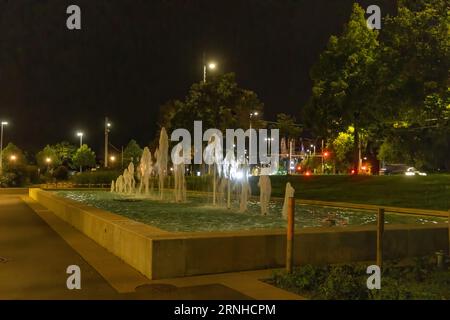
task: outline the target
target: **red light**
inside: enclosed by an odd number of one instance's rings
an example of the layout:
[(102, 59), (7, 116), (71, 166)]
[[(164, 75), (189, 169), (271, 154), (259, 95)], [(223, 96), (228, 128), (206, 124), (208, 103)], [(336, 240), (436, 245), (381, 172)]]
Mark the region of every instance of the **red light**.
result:
[(296, 169), (297, 171), (301, 171), (302, 168), (299, 164)]
[(308, 171), (304, 174), (307, 176), (311, 176), (311, 172), (309, 171)]
[(352, 168), (351, 173), (353, 176), (356, 172), (356, 170), (354, 169), (353, 170)]
[(330, 156), (329, 155), (329, 152), (324, 152), (323, 156), (326, 157)]

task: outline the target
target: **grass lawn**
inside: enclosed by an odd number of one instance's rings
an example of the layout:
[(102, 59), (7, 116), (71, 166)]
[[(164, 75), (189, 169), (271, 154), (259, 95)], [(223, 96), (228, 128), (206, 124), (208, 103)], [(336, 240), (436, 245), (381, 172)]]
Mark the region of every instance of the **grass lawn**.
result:
[[(286, 183), (290, 182), (296, 191), (295, 194), (296, 198), (301, 199), (329, 201), (336, 201), (391, 206), (442, 210), (450, 210), (450, 175), (408, 176), (401, 175), (395, 176), (364, 176), (331, 175), (327, 176), (271, 176), (272, 188), (272, 196), (284, 197), (285, 187)], [(259, 190), (257, 186), (257, 176), (251, 179), (252, 190), (253, 194), (257, 194)]]
[(323, 266), (314, 266), (308, 265), (297, 268), (291, 275), (283, 271), (277, 271), (266, 282), (310, 299), (325, 300), (444, 300), (450, 299), (450, 268), (438, 269), (436, 265), (436, 259), (433, 255), (400, 262), (392, 261), (385, 263), (381, 276), (381, 289), (368, 290), (367, 285), (367, 280), (369, 276), (366, 272), (367, 267), (370, 263), (347, 264)]

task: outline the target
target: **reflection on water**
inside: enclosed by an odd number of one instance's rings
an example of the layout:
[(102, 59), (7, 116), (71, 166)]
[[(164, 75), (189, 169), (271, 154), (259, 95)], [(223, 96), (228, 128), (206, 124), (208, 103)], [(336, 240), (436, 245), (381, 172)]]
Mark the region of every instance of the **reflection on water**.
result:
[[(283, 201), (271, 201), (269, 216), (260, 216), (260, 208), (257, 201), (249, 200), (248, 213), (238, 213), (238, 202), (233, 203), (233, 208), (229, 210), (222, 207), (214, 207), (206, 194), (188, 194), (188, 201), (184, 203), (163, 202), (155, 200), (125, 196), (103, 191), (58, 191), (56, 194), (99, 208), (169, 231), (191, 232), (196, 231), (219, 231), (242, 230), (285, 228), (286, 222), (281, 216)], [(296, 227), (305, 227), (338, 226), (376, 224), (376, 216), (374, 212), (337, 208), (303, 205), (296, 205)], [(430, 224), (446, 221), (443, 218), (386, 214), (386, 224)]]

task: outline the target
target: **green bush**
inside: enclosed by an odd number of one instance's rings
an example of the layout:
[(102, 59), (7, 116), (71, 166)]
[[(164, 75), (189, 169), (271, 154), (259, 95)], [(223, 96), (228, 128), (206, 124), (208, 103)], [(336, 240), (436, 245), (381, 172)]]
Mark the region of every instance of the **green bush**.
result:
[(79, 185), (89, 185), (89, 184), (93, 185), (110, 184), (113, 180), (115, 181), (120, 174), (120, 171), (107, 170), (109, 171), (99, 171), (85, 172), (74, 175), (71, 179), (74, 184)]
[(320, 297), (329, 300), (345, 300), (349, 299), (354, 300), (358, 300), (367, 299), (369, 296), (369, 292), (366, 285), (366, 276), (362, 273), (357, 271), (353, 265), (338, 265), (330, 269), (325, 281), (322, 284), (319, 289)]
[(204, 175), (202, 176), (186, 176), (186, 186), (188, 190), (199, 191), (210, 191), (213, 181), (213, 176), (211, 175)]
[(33, 165), (27, 165), (25, 168), (26, 183), (29, 184), (35, 184), (40, 183), (39, 172), (39, 170), (37, 166)]
[(375, 300), (408, 300), (413, 298), (412, 292), (406, 288), (400, 279), (389, 277), (382, 277), (382, 290), (371, 290), (369, 294), (369, 298)]
[(27, 179), (27, 173), (26, 166), (22, 165), (16, 165), (13, 167), (8, 168), (8, 170), (4, 171), (2, 176), (0, 180), (0, 186), (3, 187), (17, 188), (18, 187), (24, 187), (30, 179)]
[(54, 170), (52, 176), (58, 181), (64, 181), (68, 180), (69, 172), (67, 167), (62, 165), (60, 166)]
[(395, 300), (428, 299), (435, 300), (450, 299), (450, 269), (437, 270), (435, 254), (418, 258), (403, 260), (401, 265), (398, 261), (386, 261), (382, 269), (381, 290), (368, 290), (366, 284), (368, 275), (366, 273), (367, 264), (359, 263), (350, 264), (330, 265), (326, 267), (319, 267), (307, 265), (295, 269), (291, 275), (283, 271), (275, 272), (269, 282), (277, 286), (313, 299), (348, 300), (359, 300), (363, 299), (380, 300)]

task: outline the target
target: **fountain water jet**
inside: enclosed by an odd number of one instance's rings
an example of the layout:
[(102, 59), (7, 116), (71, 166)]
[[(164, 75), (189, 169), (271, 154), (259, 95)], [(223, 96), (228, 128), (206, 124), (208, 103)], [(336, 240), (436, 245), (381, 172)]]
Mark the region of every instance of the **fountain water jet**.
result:
[(209, 171), (213, 170), (213, 205), (216, 205), (217, 199), (216, 201), (217, 194), (216, 196), (217, 190), (216, 192), (217, 186), (217, 175), (221, 175), (222, 171), (220, 166), (222, 159), (222, 149), (221, 140), (218, 135), (214, 133), (211, 137), (209, 142), (204, 152), (204, 158), (206, 163), (209, 164)]
[(186, 194), (185, 171), (185, 166), (184, 159), (186, 155), (184, 155), (182, 145), (178, 144), (174, 151), (174, 153), (180, 158), (184, 160), (179, 163), (180, 164), (174, 164), (174, 189), (175, 201), (178, 202), (182, 202), (186, 201)]
[(282, 210), (282, 214), (283, 218), (287, 219), (288, 211), (288, 202), (290, 197), (294, 197), (295, 190), (291, 185), (289, 181), (286, 185), (286, 188), (284, 202)]
[(248, 178), (249, 173), (249, 169), (248, 162), (244, 159), (239, 176), (241, 186), (240, 203), (240, 207), (239, 211), (243, 213), (247, 211), (248, 198), (251, 194), (251, 190)]
[(258, 185), (260, 189), (260, 198), (261, 214), (263, 215), (267, 215), (269, 211), (268, 207), (271, 195), (271, 183), (269, 175), (267, 174), (267, 170), (268, 169), (264, 168), (261, 170), (261, 174), (259, 180)]
[(115, 188), (116, 193), (123, 193), (124, 191), (124, 179), (123, 175), (120, 175), (117, 179), (116, 181)]
[(139, 194), (142, 194), (144, 188), (144, 192), (147, 196), (149, 193), (149, 182), (153, 169), (152, 156), (150, 151), (148, 147), (145, 147), (141, 158), (140, 161), (139, 169), (140, 177)]
[(163, 200), (164, 196), (164, 179), (167, 174), (168, 154), (168, 136), (166, 131), (164, 127), (161, 130), (159, 142), (159, 147), (156, 152), (157, 162), (157, 166), (159, 181), (159, 188), (160, 200)]

